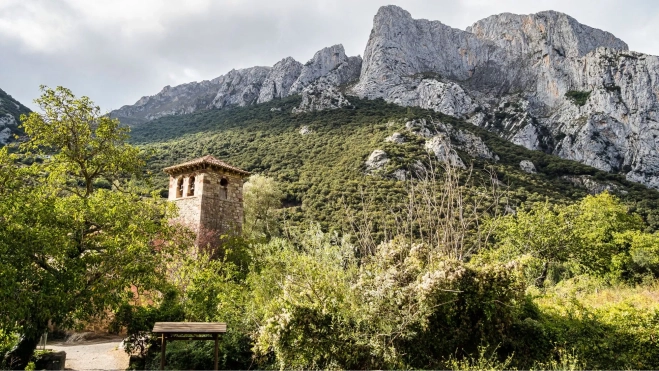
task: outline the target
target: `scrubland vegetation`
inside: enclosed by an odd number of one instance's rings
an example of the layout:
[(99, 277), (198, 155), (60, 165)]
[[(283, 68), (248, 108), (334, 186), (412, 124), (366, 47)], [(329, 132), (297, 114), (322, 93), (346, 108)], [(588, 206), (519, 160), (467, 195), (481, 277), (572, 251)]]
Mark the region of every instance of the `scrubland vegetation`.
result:
[[(132, 146), (124, 144), (125, 135), (114, 137), (110, 172), (103, 176), (105, 187), (87, 187), (101, 181), (82, 176), (65, 142), (38, 142), (42, 127), (35, 116), (24, 124), (34, 146), (14, 152), (2, 149), (3, 197), (0, 204), (16, 222), (0, 224), (3, 275), (0, 281), (0, 315), (4, 317), (0, 350), (7, 351), (43, 330), (43, 319), (67, 326), (111, 311), (114, 329), (128, 331), (127, 350), (140, 355), (131, 366), (140, 370), (160, 367), (159, 342), (149, 333), (155, 321), (226, 321), (229, 330), (221, 341), (221, 367), (225, 369), (579, 369), (659, 369), (659, 239), (656, 214), (657, 192), (579, 164), (515, 146), (446, 115), (435, 118), (480, 134), (501, 160), (494, 164), (475, 159), (465, 171), (428, 157), (414, 140), (399, 146), (382, 141), (395, 130), (402, 131), (406, 120), (435, 114), (422, 110), (397, 107), (377, 101), (355, 101), (355, 109), (296, 115), (285, 113), (297, 103), (293, 98), (254, 107), (166, 118), (132, 129)], [(245, 187), (245, 226), (243, 236), (224, 236), (220, 251), (193, 250), (190, 235), (165, 223), (172, 211), (158, 191), (146, 194), (144, 188), (163, 188), (165, 178), (157, 173), (162, 167), (209, 153), (255, 173)], [(180, 341), (167, 346), (167, 369), (209, 369), (213, 367), (212, 342)], [(365, 176), (362, 161), (377, 147), (388, 151), (392, 167), (422, 162), (407, 181), (398, 181), (383, 172)], [(592, 195), (560, 177), (565, 175), (587, 175), (616, 185), (618, 192)], [(124, 129), (102, 120), (106, 126), (82, 126), (83, 137), (97, 139)], [(25, 165), (24, 158), (59, 149), (54, 159)], [(540, 173), (528, 174), (518, 169), (520, 159), (532, 159)], [(142, 157), (155, 178), (127, 164), (139, 164)], [(26, 301), (14, 312), (17, 283)], [(67, 298), (79, 292), (87, 295), (73, 307)], [(302, 137), (297, 131), (303, 123), (315, 132)], [(47, 310), (37, 311), (43, 302), (53, 303)], [(38, 205), (32, 214), (21, 211)], [(137, 287), (138, 301), (129, 289)], [(30, 275), (17, 273), (28, 266)], [(36, 312), (41, 322), (30, 322)]]

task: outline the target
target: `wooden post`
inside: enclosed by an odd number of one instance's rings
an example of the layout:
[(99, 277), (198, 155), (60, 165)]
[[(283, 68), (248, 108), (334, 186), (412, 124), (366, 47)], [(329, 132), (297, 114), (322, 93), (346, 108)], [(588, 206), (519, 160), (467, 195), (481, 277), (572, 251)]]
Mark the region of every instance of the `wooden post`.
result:
[(161, 357), (160, 370), (164, 370), (165, 363), (166, 343), (166, 338), (164, 333), (160, 336), (162, 336), (161, 341)]
[(214, 346), (214, 359), (215, 361), (214, 366), (214, 370), (218, 370), (218, 335), (216, 332), (213, 336), (215, 345)]

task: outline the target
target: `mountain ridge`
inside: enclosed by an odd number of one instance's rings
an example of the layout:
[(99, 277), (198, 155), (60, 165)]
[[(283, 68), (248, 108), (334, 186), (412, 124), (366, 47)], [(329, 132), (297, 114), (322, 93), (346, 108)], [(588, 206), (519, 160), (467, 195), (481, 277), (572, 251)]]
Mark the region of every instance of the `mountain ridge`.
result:
[[(458, 117), (494, 132), (515, 144), (572, 159), (608, 172), (624, 174), (628, 179), (659, 189), (659, 153), (655, 139), (659, 134), (659, 100), (654, 88), (659, 80), (659, 57), (629, 51), (627, 44), (610, 33), (584, 25), (566, 14), (550, 11), (526, 15), (503, 13), (479, 20), (465, 30), (455, 29), (440, 22), (413, 18), (409, 12), (397, 6), (380, 7), (374, 18), (373, 27), (363, 57), (348, 57), (340, 44), (320, 50), (310, 61), (303, 65), (289, 57), (274, 66), (235, 70), (201, 85), (174, 87), (166, 94), (141, 99), (142, 105), (126, 106), (110, 113), (126, 123), (139, 122), (168, 115), (189, 113), (201, 110), (251, 105), (294, 94), (303, 95), (297, 112), (350, 107), (351, 96), (370, 99), (381, 98), (388, 102), (404, 106), (415, 106)], [(225, 83), (219, 87), (212, 82), (221, 80)]]

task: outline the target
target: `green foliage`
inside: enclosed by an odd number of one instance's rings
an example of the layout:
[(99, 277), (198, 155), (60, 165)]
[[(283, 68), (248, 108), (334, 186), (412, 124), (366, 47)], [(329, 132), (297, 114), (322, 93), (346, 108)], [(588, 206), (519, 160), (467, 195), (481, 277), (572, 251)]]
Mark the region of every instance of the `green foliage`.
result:
[(76, 98), (70, 90), (60, 87), (54, 90), (41, 85), (43, 95), (35, 101), (45, 113), (33, 113), (21, 116), (22, 126), (30, 140), (21, 146), (26, 150), (54, 150), (53, 161), (48, 162), (44, 170), (48, 172), (50, 178), (61, 184), (70, 185), (66, 189), (78, 195), (81, 182), (84, 187), (83, 195), (88, 196), (94, 189), (94, 182), (103, 180), (110, 183), (116, 182), (127, 176), (138, 174), (145, 162), (139, 155), (139, 149), (124, 142), (128, 139), (129, 128), (121, 126), (118, 120), (100, 114), (100, 110), (88, 97)]
[(538, 362), (533, 369), (549, 370), (564, 371), (578, 371), (587, 369), (583, 362), (575, 352), (574, 350), (570, 351), (563, 348), (556, 348), (554, 352), (557, 355), (546, 362)]
[[(0, 354), (4, 354), (12, 349), (18, 342), (18, 335), (15, 333), (7, 333), (0, 330)], [(0, 361), (0, 369), (4, 369), (2, 364)]]
[[(247, 333), (250, 328), (245, 315), (246, 300), (249, 290), (244, 281), (245, 273), (235, 263), (246, 263), (241, 259), (232, 260), (233, 254), (225, 250), (240, 249), (240, 241), (224, 241), (225, 254), (219, 259), (212, 259), (209, 254), (184, 252), (176, 258), (168, 268), (171, 286), (160, 300), (145, 306), (132, 304), (126, 304), (117, 312), (115, 325), (117, 329), (122, 327), (127, 330), (126, 352), (134, 352), (137, 348), (143, 355), (143, 366), (147, 369), (160, 368), (160, 343), (158, 339), (149, 337), (153, 324), (158, 321), (226, 322), (228, 331), (220, 337), (219, 345), (220, 365), (223, 369), (248, 369), (252, 363), (251, 340)], [(167, 369), (212, 369), (214, 365), (213, 343), (198, 341), (170, 342), (167, 347)]]
[(276, 238), (267, 245), (261, 259), (261, 268), (248, 278), (254, 293), (253, 305), (258, 324), (256, 346), (261, 355), (272, 353), (281, 368), (345, 368), (349, 369), (394, 368), (434, 368), (446, 366), (441, 362), (459, 349), (461, 358), (476, 349), (476, 344), (501, 341), (510, 330), (517, 316), (518, 305), (523, 302), (523, 286), (519, 284), (514, 270), (495, 266), (476, 267), (441, 257), (421, 245), (410, 246), (401, 241), (381, 245), (376, 253), (358, 265), (354, 249), (346, 240), (311, 229), (296, 246)]
[(633, 230), (634, 231), (627, 231), (615, 235), (615, 242), (628, 251), (628, 254), (615, 256), (613, 263), (618, 267), (619, 271), (623, 272), (627, 278), (638, 278), (647, 275), (655, 277), (659, 277), (659, 233), (651, 234)]
[(579, 91), (571, 90), (565, 93), (565, 97), (569, 99), (575, 104), (579, 106), (584, 106), (591, 93), (590, 91)]
[(124, 340), (124, 349), (131, 354), (138, 354), (144, 356), (148, 350), (151, 330), (156, 322), (175, 322), (184, 320), (184, 311), (177, 297), (178, 293), (174, 290), (170, 290), (164, 294), (160, 301), (157, 305), (143, 306), (135, 306), (128, 303), (124, 303), (115, 311), (115, 315), (109, 327), (110, 332), (119, 332), (125, 329), (127, 336)]
[[(79, 321), (84, 321), (120, 304), (130, 294), (129, 287), (134, 286), (141, 290), (155, 287), (162, 277), (160, 268), (173, 246), (167, 243), (153, 244), (156, 237), (168, 242), (176, 232), (167, 222), (174, 209), (159, 199), (133, 187), (123, 177), (128, 174), (139, 175), (137, 149), (122, 142), (127, 132), (119, 127), (117, 122), (98, 117), (98, 109), (86, 98), (77, 99), (66, 89), (51, 90), (44, 87), (44, 94), (38, 101), (46, 112), (42, 115), (34, 113), (24, 119), (24, 127), (30, 138), (20, 148), (34, 150), (45, 159), (45, 151), (55, 151), (51, 159), (26, 166), (17, 161), (21, 154), (10, 154), (7, 148), (0, 149), (0, 267), (0, 330), (20, 332), (22, 336), (17, 348), (6, 356), (11, 367), (24, 368), (49, 321), (63, 327), (72, 327)], [(101, 179), (112, 180), (122, 192), (94, 187), (95, 181)]]
[(244, 211), (244, 222), (243, 227), (244, 235), (252, 239), (257, 239), (268, 238), (279, 233), (278, 229), (279, 221), (276, 214), (276, 210), (281, 208), (283, 195), (276, 181), (271, 178), (256, 174), (250, 177), (243, 187)]
[(579, 276), (560, 283), (543, 294), (539, 294), (534, 300), (539, 304), (542, 315), (539, 322), (551, 333), (555, 343), (564, 349), (570, 349), (572, 354), (578, 358), (585, 369), (657, 369), (659, 365), (659, 339), (655, 336), (659, 330), (659, 307), (656, 300), (657, 290), (656, 284), (637, 288), (621, 285), (612, 287), (588, 276)]
[(478, 357), (476, 358), (470, 356), (462, 359), (457, 359), (453, 357), (450, 358), (448, 363), (451, 370), (458, 371), (497, 370), (514, 370), (511, 366), (512, 360), (512, 356), (507, 357), (503, 362), (498, 359), (498, 355), (495, 351), (491, 351), (489, 356), (487, 354), (489, 349), (485, 346), (480, 346), (478, 349)]
[[(457, 129), (469, 131), (482, 138), (486, 144), (500, 159), (495, 165), (460, 153), (465, 163), (473, 161), (476, 172), (492, 167), (499, 181), (507, 186), (506, 201), (512, 207), (548, 200), (552, 203), (563, 204), (579, 200), (587, 195), (587, 191), (562, 178), (566, 176), (594, 176), (597, 181), (610, 182), (620, 187), (619, 196), (630, 209), (643, 217), (651, 231), (659, 227), (659, 192), (628, 181), (623, 176), (607, 173), (579, 163), (514, 145), (493, 133), (452, 117), (414, 107), (401, 107), (378, 100), (350, 99), (355, 108), (298, 114), (289, 113), (299, 102), (299, 95), (254, 106), (205, 111), (187, 115), (165, 117), (132, 127), (131, 141), (152, 155), (146, 163), (151, 172), (158, 175), (158, 187), (166, 192), (167, 180), (162, 168), (184, 161), (210, 154), (250, 171), (274, 179), (283, 193), (283, 208), (279, 216), (292, 225), (308, 222), (319, 222), (325, 231), (346, 229), (346, 206), (358, 212), (364, 199), (374, 201), (378, 207), (371, 211), (373, 219), (391, 222), (390, 208), (399, 206), (406, 194), (403, 184), (390, 175), (396, 169), (413, 170), (417, 161), (428, 162), (428, 155), (423, 147), (425, 138), (405, 131), (405, 122), (415, 119), (430, 119), (453, 125)], [(381, 176), (365, 176), (363, 164), (374, 149), (385, 149), (391, 161)], [(532, 160), (539, 174), (527, 174), (519, 169), (520, 160)], [(404, 133), (408, 141), (403, 144), (388, 143), (383, 140), (394, 132)], [(314, 133), (304, 136), (298, 133), (301, 126), (308, 126)], [(279, 107), (282, 111), (270, 111)]]
[[(293, 115), (289, 112), (300, 102), (297, 96), (250, 107), (214, 110), (156, 120), (133, 127), (132, 141), (153, 155), (147, 164), (154, 173), (181, 161), (210, 154), (275, 181), (283, 193), (281, 209), (277, 211), (278, 223), (286, 222), (281, 234), (271, 233), (269, 225), (250, 237), (275, 237), (266, 243), (235, 243), (214, 262), (203, 258), (181, 270), (184, 284), (176, 284), (187, 319), (228, 321), (231, 334), (223, 344), (226, 354), (240, 354), (233, 367), (290, 368), (528, 368), (558, 369), (654, 367), (652, 311), (622, 305), (615, 309), (601, 309), (588, 302), (574, 304), (576, 299), (560, 290), (580, 277), (600, 278), (598, 291), (617, 282), (648, 284), (654, 280), (657, 264), (655, 231), (659, 225), (659, 192), (579, 163), (514, 145), (492, 133), (455, 118), (412, 107), (399, 107), (377, 100), (351, 99), (354, 108)], [(423, 188), (423, 179), (415, 178), (414, 185), (396, 181), (391, 173), (398, 169), (413, 170), (417, 161), (428, 163), (422, 137), (405, 130), (405, 121), (430, 118), (476, 134), (501, 158), (494, 164), (459, 153), (476, 170), (457, 174), (457, 187), (446, 187), (441, 169), (433, 188)], [(172, 349), (171, 368), (209, 367), (212, 357), (209, 345), (179, 343)], [(614, 184), (621, 192), (593, 197), (563, 177), (588, 176), (596, 181)], [(462, 191), (457, 213), (436, 212), (432, 218), (418, 210), (436, 211), (445, 189)], [(391, 160), (378, 175), (365, 175), (364, 161), (374, 149), (383, 149)], [(432, 233), (460, 240), (468, 253), (447, 257), (447, 243), (418, 243)], [(472, 211), (476, 216), (474, 229), (451, 229), (449, 221), (461, 220)], [(507, 187), (501, 194), (490, 196), (484, 185), (492, 174)], [(520, 160), (532, 160), (539, 172), (529, 175), (518, 168)], [(403, 132), (407, 141), (402, 145), (382, 141), (394, 132)], [(415, 193), (421, 207), (408, 214), (404, 208), (414, 204), (409, 193)], [(517, 214), (496, 218), (509, 205)], [(299, 127), (308, 126), (314, 133), (300, 136)], [(167, 180), (163, 174), (157, 183), (164, 189)], [(615, 347), (626, 353), (615, 360)], [(484, 236), (470, 237), (474, 230), (482, 231)], [(157, 354), (148, 364), (157, 368)], [(486, 232), (491, 226), (496, 232), (490, 237)], [(561, 306), (548, 304), (560, 298)], [(368, 249), (359, 244), (368, 238)]]
[(557, 268), (557, 264), (572, 271), (573, 274), (586, 271), (599, 276), (620, 277), (642, 271), (652, 273), (656, 266), (656, 235), (641, 232), (644, 226), (641, 217), (628, 212), (627, 208), (615, 197), (606, 192), (596, 196), (588, 196), (576, 204), (565, 206), (542, 204), (535, 205), (528, 211), (521, 210), (515, 214), (506, 216), (496, 222), (497, 226), (494, 235), (496, 242), (496, 248), (485, 253), (479, 258), (487, 260), (509, 261), (522, 259), (527, 268), (527, 275), (530, 280), (535, 275), (535, 284), (542, 285), (547, 277), (549, 268)]

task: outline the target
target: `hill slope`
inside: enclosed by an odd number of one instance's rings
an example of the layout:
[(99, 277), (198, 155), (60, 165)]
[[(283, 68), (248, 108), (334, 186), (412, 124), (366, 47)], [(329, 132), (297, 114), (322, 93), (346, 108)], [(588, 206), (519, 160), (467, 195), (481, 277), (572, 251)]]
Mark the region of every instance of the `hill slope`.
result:
[(21, 133), (18, 127), (19, 118), (21, 114), (25, 114), (30, 112), (30, 110), (19, 102), (14, 99), (0, 88), (0, 146), (6, 144), (11, 140), (13, 135)]
[[(617, 194), (632, 208), (644, 216), (654, 230), (659, 224), (659, 192), (597, 169), (538, 151), (532, 151), (509, 142), (488, 131), (453, 117), (418, 108), (405, 108), (378, 100), (353, 99), (353, 108), (298, 114), (291, 114), (292, 108), (300, 104), (300, 96), (294, 96), (250, 107), (206, 111), (173, 117), (163, 117), (132, 129), (132, 141), (146, 150), (154, 151), (148, 166), (157, 176), (159, 188), (166, 192), (166, 178), (161, 168), (208, 154), (255, 173), (262, 173), (277, 179), (285, 190), (286, 217), (292, 222), (319, 221), (327, 229), (344, 227), (345, 204), (360, 206), (362, 190), (380, 204), (394, 203), (404, 192), (404, 183), (398, 180), (404, 172), (414, 168), (416, 163), (435, 156), (442, 137), (449, 136), (463, 164), (473, 163), (476, 170), (493, 166), (500, 182), (508, 187), (507, 196), (512, 207), (517, 207), (524, 202), (540, 202), (548, 199), (554, 202), (565, 202), (578, 199), (589, 193), (608, 189)], [(382, 150), (388, 161), (377, 169), (369, 169), (366, 163), (376, 150)], [(532, 161), (538, 173), (528, 173), (519, 167), (522, 160)], [(388, 139), (396, 132), (398, 140)]]

